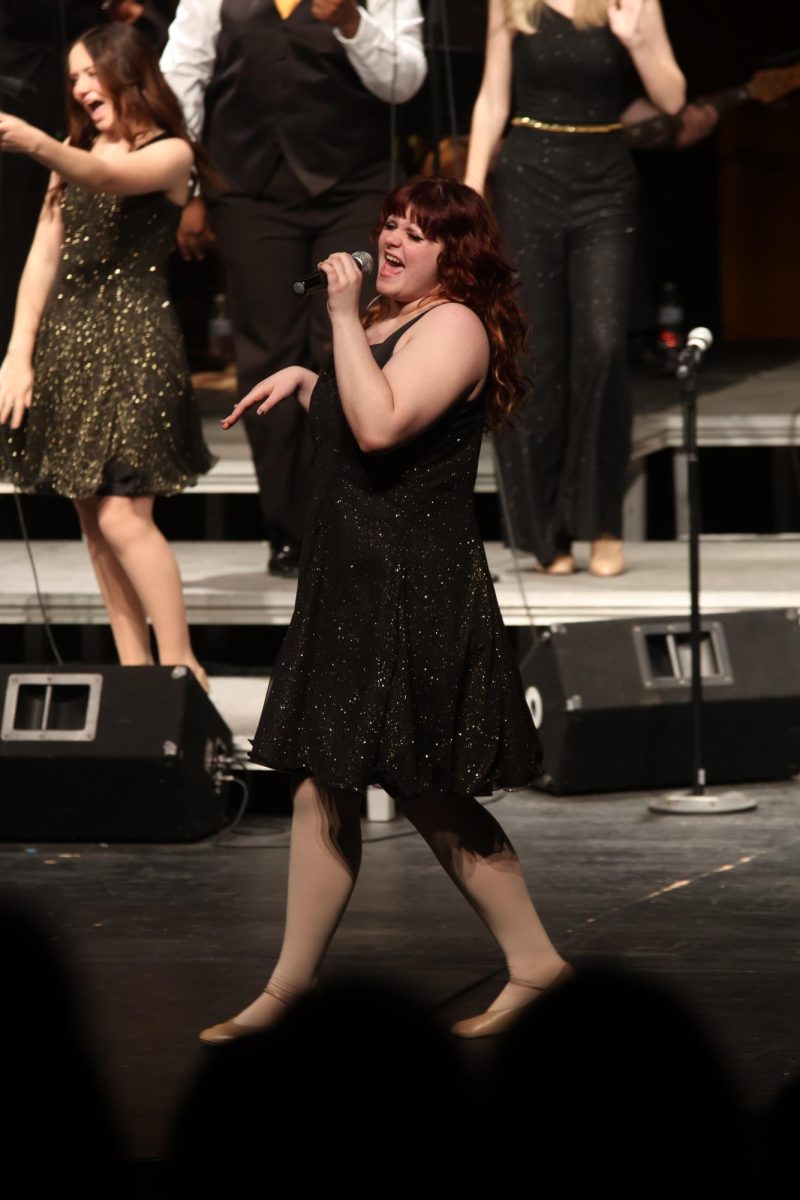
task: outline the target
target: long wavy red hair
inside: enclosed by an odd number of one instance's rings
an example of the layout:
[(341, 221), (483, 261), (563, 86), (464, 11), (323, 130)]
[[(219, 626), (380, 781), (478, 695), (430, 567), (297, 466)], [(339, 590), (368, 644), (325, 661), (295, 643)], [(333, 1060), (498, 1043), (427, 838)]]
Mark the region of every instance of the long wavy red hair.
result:
[[(127, 142), (135, 146), (139, 130), (155, 126), (174, 136), (182, 138), (192, 147), (198, 176), (211, 191), (221, 188), (224, 183), (214, 170), (201, 146), (193, 141), (188, 131), (179, 102), (160, 71), (157, 54), (151, 43), (138, 29), (121, 22), (112, 22), (87, 29), (74, 44), (83, 46), (92, 60), (100, 82), (113, 104), (118, 128)], [(88, 113), (74, 98), (69, 78), (66, 83), (69, 144), (89, 150), (97, 135), (97, 131)]]
[[(397, 188), (384, 200), (379, 229), (389, 218), (407, 215), (417, 223), (426, 238), (443, 243), (438, 262), (439, 281), (436, 295), (468, 306), (481, 318), (487, 331), (490, 345), (490, 362), (485, 423), (487, 430), (499, 429), (512, 421), (529, 390), (529, 382), (520, 370), (519, 361), (526, 345), (529, 326), (515, 299), (516, 284), (513, 270), (505, 254), (498, 226), (486, 203), (473, 189), (453, 180), (424, 177), (410, 180)], [(380, 297), (367, 310), (364, 321), (366, 328), (387, 314), (388, 301)]]

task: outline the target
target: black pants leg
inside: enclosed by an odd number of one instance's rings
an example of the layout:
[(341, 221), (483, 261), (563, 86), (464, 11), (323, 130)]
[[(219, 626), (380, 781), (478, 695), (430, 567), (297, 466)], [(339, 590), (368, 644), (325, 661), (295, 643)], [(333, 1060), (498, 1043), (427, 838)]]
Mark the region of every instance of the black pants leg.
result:
[(521, 276), (521, 303), (532, 323), (530, 374), (533, 390), (517, 427), (496, 437), (497, 458), (511, 523), (510, 537), (517, 548), (534, 554), (544, 566), (569, 547), (573, 538), (593, 539), (605, 533), (620, 537), (625, 476), (630, 444), (631, 403), (626, 364), (626, 331), (631, 281), (634, 230), (629, 215), (613, 214), (564, 229), (528, 229), (519, 238), (515, 257)]
[(569, 432), (563, 459), (557, 509), (560, 523), (572, 537), (592, 540), (604, 534), (621, 537), (625, 475), (629, 456), (632, 410), (627, 365), (627, 326), (632, 278), (635, 233), (630, 223), (614, 215), (571, 232), (568, 245), (568, 285), (570, 304)]
[(505, 234), (516, 248), (515, 261), (521, 279), (521, 304), (532, 326), (530, 352), (523, 365), (531, 383), (531, 394), (521, 413), (519, 424), (494, 436), (496, 458), (511, 528), (505, 532), (514, 548), (533, 554), (546, 566), (563, 547), (557, 507), (561, 480), (561, 468), (568, 439), (569, 303), (566, 263), (566, 235), (560, 230), (525, 230), (518, 238)]
[[(272, 372), (295, 363), (319, 370), (330, 348), (330, 329), (324, 294), (300, 299), (291, 292), (292, 280), (313, 270), (317, 262), (333, 250), (367, 249), (386, 188), (387, 170), (384, 163), (318, 197), (310, 197), (283, 163), (271, 181), (268, 195), (262, 198), (226, 194), (213, 204), (212, 219), (226, 271), (241, 394)], [(244, 418), (258, 479), (262, 514), (271, 541), (301, 541), (309, 492), (313, 452), (306, 415), (298, 404), (286, 401), (261, 418), (251, 409)]]
[[(294, 363), (309, 365), (310, 309), (291, 293), (291, 280), (308, 272), (308, 237), (295, 221), (285, 220), (277, 203), (247, 196), (225, 195), (213, 204), (212, 219), (225, 268), (235, 345), (239, 392), (243, 395), (268, 374)], [(251, 408), (244, 419), (258, 480), (261, 509), (267, 535), (274, 543), (302, 538), (313, 452), (305, 413), (296, 402), (286, 401), (261, 418)]]

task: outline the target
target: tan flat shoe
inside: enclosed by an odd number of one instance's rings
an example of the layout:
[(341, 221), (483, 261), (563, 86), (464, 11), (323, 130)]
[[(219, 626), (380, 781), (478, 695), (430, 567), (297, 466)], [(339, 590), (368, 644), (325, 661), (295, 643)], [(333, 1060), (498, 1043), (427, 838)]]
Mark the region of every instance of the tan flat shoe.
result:
[(537, 569), (540, 573), (551, 575), (568, 575), (575, 572), (575, 562), (571, 553), (563, 553), (557, 555), (549, 564), (545, 565), (538, 564)]
[[(207, 1045), (221, 1045), (241, 1038), (262, 1032), (269, 1026), (247, 1025), (239, 1024), (233, 1018), (203, 1030), (198, 1036), (200, 1041)], [(268, 986), (264, 991), (286, 1005), (287, 1001)]]
[(593, 575), (600, 577), (612, 577), (621, 574), (625, 568), (622, 544), (621, 539), (610, 537), (602, 537), (592, 542), (589, 570)]
[(566, 963), (551, 982), (543, 987), (539, 987), (515, 978), (508, 981), (528, 988), (535, 993), (531, 1000), (526, 1004), (507, 1009), (488, 1010), (474, 1017), (461, 1020), (451, 1027), (451, 1032), (458, 1037), (469, 1039), (498, 1035), (505, 1032), (519, 1021), (527, 1012), (531, 1004), (564, 983), (575, 975), (574, 969)]
[(262, 1027), (239, 1025), (233, 1020), (229, 1020), (203, 1030), (198, 1036), (200, 1041), (207, 1045), (221, 1045), (242, 1037), (262, 1032)]

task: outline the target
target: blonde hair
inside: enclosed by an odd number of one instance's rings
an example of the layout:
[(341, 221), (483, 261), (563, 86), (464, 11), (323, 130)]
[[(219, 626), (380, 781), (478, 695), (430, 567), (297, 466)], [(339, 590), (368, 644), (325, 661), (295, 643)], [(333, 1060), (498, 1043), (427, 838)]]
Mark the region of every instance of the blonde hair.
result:
[[(516, 31), (529, 34), (536, 32), (541, 19), (542, 11), (546, 6), (546, 0), (503, 0), (507, 23)], [(573, 22), (577, 29), (585, 29), (604, 25), (608, 23), (608, 0), (576, 0)]]

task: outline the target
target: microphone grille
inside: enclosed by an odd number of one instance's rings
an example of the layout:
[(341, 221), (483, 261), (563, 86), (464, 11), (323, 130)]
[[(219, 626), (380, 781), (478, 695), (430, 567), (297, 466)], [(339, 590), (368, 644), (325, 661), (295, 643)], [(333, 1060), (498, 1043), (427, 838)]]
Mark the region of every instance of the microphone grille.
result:
[(698, 327), (691, 330), (687, 336), (686, 342), (687, 346), (695, 346), (704, 353), (709, 350), (713, 343), (713, 336), (710, 330), (705, 327)]
[(358, 250), (351, 255), (359, 267), (363, 275), (367, 276), (371, 274), (374, 268), (374, 262), (373, 257), (368, 251)]

